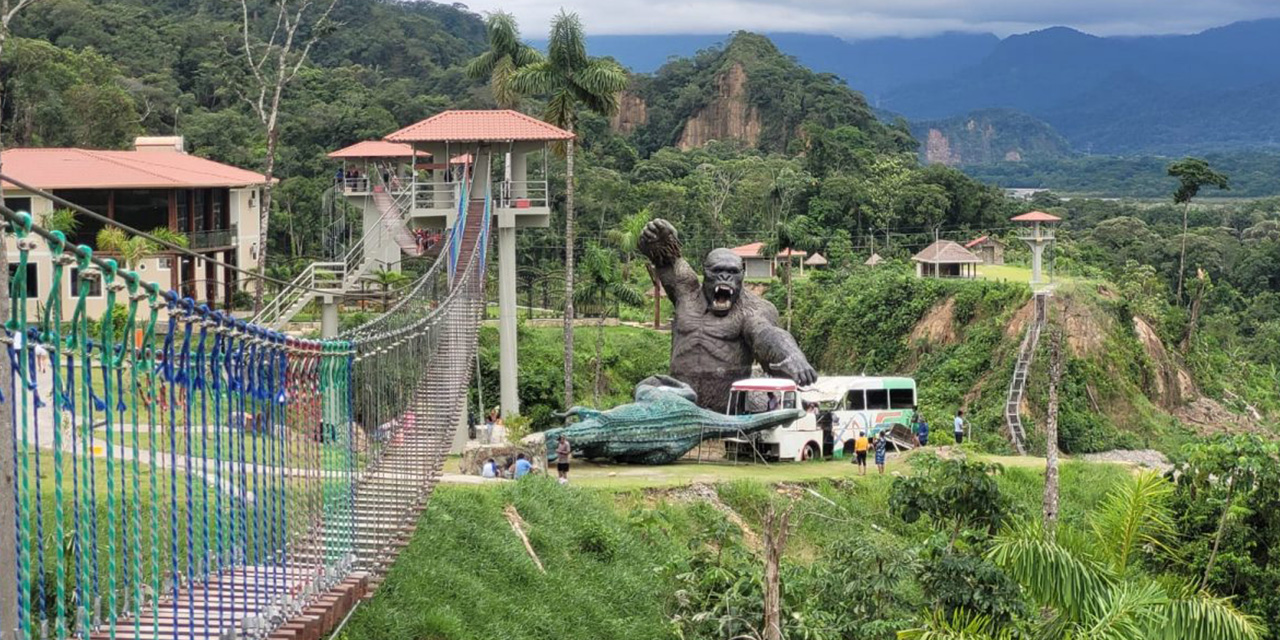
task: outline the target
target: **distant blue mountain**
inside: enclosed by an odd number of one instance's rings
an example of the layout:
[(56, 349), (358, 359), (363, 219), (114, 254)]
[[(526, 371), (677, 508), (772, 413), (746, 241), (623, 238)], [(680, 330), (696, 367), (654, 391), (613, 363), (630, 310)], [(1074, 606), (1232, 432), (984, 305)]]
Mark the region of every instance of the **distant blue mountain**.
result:
[[(815, 71), (834, 73), (866, 96), (871, 107), (904, 115), (913, 121), (949, 118), (984, 109), (1015, 109), (1045, 121), (1064, 135), (1076, 149), (1118, 153), (1141, 152), (1178, 153), (1191, 150), (1277, 147), (1280, 141), (1280, 60), (1280, 18), (1230, 24), (1188, 36), (1096, 37), (1070, 28), (1056, 27), (1000, 39), (990, 34), (947, 33), (923, 38), (883, 38), (849, 41), (830, 36), (787, 33), (768, 34), (780, 50)], [(653, 36), (592, 36), (587, 40), (592, 55), (609, 55), (636, 72), (651, 72), (673, 57), (688, 56), (727, 40), (727, 35), (657, 35)]]
[[(769, 37), (781, 51), (796, 58), (801, 64), (815, 71), (835, 74), (866, 95), (873, 105), (877, 96), (900, 86), (944, 76), (979, 62), (996, 48), (1001, 41), (993, 34), (946, 33), (924, 38), (881, 38), (853, 41), (844, 40), (833, 36), (795, 33), (767, 33)], [(588, 48), (592, 55), (612, 57), (630, 70), (641, 73), (650, 73), (673, 58), (691, 56), (700, 50), (722, 44), (730, 38), (726, 35), (605, 35), (588, 37)], [(531, 45), (545, 49), (546, 40), (532, 40)]]

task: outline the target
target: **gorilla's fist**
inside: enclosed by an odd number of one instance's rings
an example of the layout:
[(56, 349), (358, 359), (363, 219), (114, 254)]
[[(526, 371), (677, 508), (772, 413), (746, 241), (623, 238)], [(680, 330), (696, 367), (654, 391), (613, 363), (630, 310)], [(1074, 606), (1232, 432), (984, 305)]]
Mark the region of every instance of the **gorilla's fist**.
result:
[(666, 220), (659, 218), (647, 223), (641, 232), (638, 244), (638, 251), (647, 257), (655, 266), (662, 267), (668, 266), (681, 257), (681, 246), (675, 228)]
[(802, 355), (793, 354), (780, 362), (771, 364), (770, 369), (779, 374), (794, 381), (799, 387), (807, 387), (816, 382), (818, 375), (816, 371)]

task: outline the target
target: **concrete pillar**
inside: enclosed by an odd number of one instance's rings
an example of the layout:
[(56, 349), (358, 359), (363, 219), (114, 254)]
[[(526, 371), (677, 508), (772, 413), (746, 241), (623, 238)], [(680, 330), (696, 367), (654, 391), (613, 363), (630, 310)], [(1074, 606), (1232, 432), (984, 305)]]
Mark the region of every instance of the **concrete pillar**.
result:
[(500, 350), (500, 396), (501, 412), (504, 417), (519, 414), (517, 346), (517, 298), (516, 275), (516, 229), (511, 226), (500, 226), (498, 230), (499, 256), (499, 328)]
[(511, 199), (524, 199), (528, 198), (527, 153), (517, 151), (511, 154), (511, 163), (510, 180), (512, 181), (511, 190), (509, 195)]
[(461, 408), (458, 421), (455, 428), (455, 432), (450, 445), (450, 454), (457, 455), (463, 453), (469, 440), (468, 407), (465, 402)]
[(1031, 246), (1032, 252), (1032, 284), (1040, 284), (1042, 281), (1042, 261), (1045, 244), (1036, 240)]
[(330, 295), (323, 295), (319, 300), (321, 308), (321, 338), (324, 339), (336, 338), (339, 333), (339, 323), (338, 304), (334, 296)]

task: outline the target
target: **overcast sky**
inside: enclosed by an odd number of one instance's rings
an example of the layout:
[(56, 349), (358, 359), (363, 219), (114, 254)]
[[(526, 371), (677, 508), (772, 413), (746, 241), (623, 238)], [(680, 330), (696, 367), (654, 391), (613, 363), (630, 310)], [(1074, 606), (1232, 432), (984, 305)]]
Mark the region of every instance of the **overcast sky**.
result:
[(1280, 0), (773, 0), (528, 0), (469, 0), (465, 4), (480, 13), (501, 8), (516, 15), (526, 37), (540, 37), (554, 14), (562, 7), (580, 14), (589, 34), (719, 34), (741, 29), (756, 31), (824, 33), (854, 38), (894, 35), (917, 36), (949, 31), (991, 32), (1004, 36), (1060, 24), (1098, 35), (1190, 33), (1240, 20), (1280, 16)]

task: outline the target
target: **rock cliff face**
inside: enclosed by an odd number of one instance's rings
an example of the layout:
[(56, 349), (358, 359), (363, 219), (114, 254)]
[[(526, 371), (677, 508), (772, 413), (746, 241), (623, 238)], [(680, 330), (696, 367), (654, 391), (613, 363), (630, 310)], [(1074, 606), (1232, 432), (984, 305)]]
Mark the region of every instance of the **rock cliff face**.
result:
[(713, 140), (736, 140), (753, 147), (759, 144), (762, 127), (758, 109), (749, 104), (747, 88), (747, 74), (741, 63), (734, 63), (716, 79), (716, 95), (707, 106), (703, 108), (686, 122), (678, 146), (682, 151), (700, 147)]
[(1070, 154), (1068, 142), (1047, 124), (1024, 114), (1008, 110), (985, 110), (959, 117), (916, 124), (913, 133), (924, 141), (921, 148), (922, 160), (927, 163), (954, 166), (1023, 161), (1058, 157)]
[(647, 106), (643, 98), (639, 95), (630, 91), (622, 91), (619, 96), (619, 107), (617, 113), (611, 117), (611, 126), (613, 130), (625, 134), (630, 134), (637, 128), (647, 124), (648, 120)]

